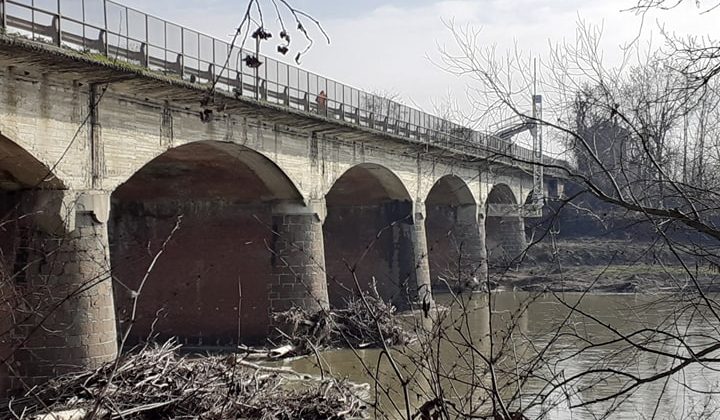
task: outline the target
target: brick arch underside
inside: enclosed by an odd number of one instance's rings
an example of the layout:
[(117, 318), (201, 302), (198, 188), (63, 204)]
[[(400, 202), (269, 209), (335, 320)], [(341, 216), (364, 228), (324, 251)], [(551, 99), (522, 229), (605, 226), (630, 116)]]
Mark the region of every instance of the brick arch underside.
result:
[[(12, 314), (15, 304), (14, 297), (23, 296), (27, 293), (20, 289), (14, 288), (15, 280), (25, 278), (22, 274), (11, 281), (11, 277), (23, 270), (32, 269), (26, 265), (35, 259), (27, 253), (31, 250), (30, 241), (34, 238), (32, 219), (27, 217), (26, 209), (35, 205), (29, 201), (27, 191), (45, 189), (64, 189), (64, 183), (54, 175), (50, 168), (26, 150), (5, 136), (0, 135), (0, 303), (0, 360), (9, 360), (16, 344), (10, 340), (14, 336), (12, 320), (19, 314)], [(10, 374), (5, 363), (0, 363), (0, 397), (11, 388)], [(32, 336), (27, 342), (32, 345)]]
[[(524, 228), (519, 217), (510, 215), (505, 217), (497, 216), (486, 216), (485, 222), (486, 238), (486, 244), (488, 256), (488, 262), (491, 268), (503, 269), (523, 251), (525, 245), (524, 236), (525, 235)], [(518, 205), (517, 200), (511, 188), (505, 184), (495, 184), (491, 190), (486, 200), (486, 208), (493, 204), (508, 205)]]
[[(425, 202), (426, 214), (425, 224), (427, 236), (428, 258), (432, 286), (436, 289), (456, 288), (468, 276), (472, 276), (473, 272), (464, 272), (463, 267), (472, 265), (468, 259), (479, 251), (469, 248), (476, 245), (479, 241), (468, 241), (468, 237), (472, 234), (471, 229), (476, 229), (475, 236), (480, 235), (473, 220), (461, 220), (465, 218), (471, 219), (471, 213), (466, 209), (463, 213), (462, 206), (472, 207), (472, 212), (477, 212), (474, 208), (476, 202), (466, 183), (459, 177), (452, 175), (441, 177), (430, 190)], [(478, 260), (475, 265), (479, 264)]]
[(156, 341), (172, 337), (189, 346), (230, 346), (239, 343), (256, 343), (266, 339), (270, 324), (269, 285), (273, 278), (272, 253), (269, 249), (273, 241), (271, 202), (278, 199), (302, 199), (292, 184), (275, 165), (250, 149), (229, 150), (227, 144), (200, 142), (172, 149), (150, 162), (113, 193), (110, 224), (111, 262), (116, 281), (114, 287), (120, 332), (127, 328), (132, 302), (128, 289), (137, 290), (153, 258), (181, 216), (179, 227), (149, 275), (139, 299), (139, 311), (130, 336), (133, 342), (143, 341), (153, 333)]
[(326, 196), (327, 214), (323, 227), (328, 285), (328, 290), (331, 306), (344, 308), (348, 300), (358, 295), (358, 284), (361, 290), (370, 290), (374, 280), (378, 292), (383, 299), (402, 307), (407, 305), (408, 296), (407, 292), (413, 273), (413, 247), (410, 235), (412, 204), (407, 190), (397, 176), (387, 169), (378, 165), (364, 164), (349, 169), (335, 182)]

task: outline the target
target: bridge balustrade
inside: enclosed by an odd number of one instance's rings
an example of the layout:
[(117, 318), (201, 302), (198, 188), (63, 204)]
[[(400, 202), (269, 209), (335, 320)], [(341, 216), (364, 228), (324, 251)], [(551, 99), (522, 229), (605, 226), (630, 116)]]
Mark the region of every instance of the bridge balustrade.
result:
[[(206, 85), (240, 96), (322, 116), (334, 120), (391, 134), (425, 144), (463, 153), (477, 154), (483, 151), (529, 162), (536, 161), (531, 150), (487, 134), (481, 133), (380, 96), (374, 95), (262, 55), (258, 57), (262, 64), (257, 67), (249, 66), (243, 58), (256, 55), (253, 51), (232, 46), (226, 42), (139, 11), (110, 0), (80, 0), (72, 2), (56, 0), (0, 0), (0, 25), (5, 32), (99, 56), (112, 61), (118, 60), (183, 80)], [(545, 157), (544, 162), (564, 166), (567, 162)], [(320, 99), (320, 92), (325, 92), (326, 99)]]

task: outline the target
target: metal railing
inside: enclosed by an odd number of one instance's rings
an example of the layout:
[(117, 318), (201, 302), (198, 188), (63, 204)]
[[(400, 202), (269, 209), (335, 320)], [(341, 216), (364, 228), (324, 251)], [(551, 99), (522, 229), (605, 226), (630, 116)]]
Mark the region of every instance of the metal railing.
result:
[[(5, 33), (20, 35), (31, 39), (131, 63), (166, 75), (201, 84), (217, 82), (216, 89), (333, 119), (403, 137), (414, 141), (463, 153), (476, 154), (486, 152), (512, 156), (527, 161), (533, 161), (533, 151), (493, 136), (478, 132), (402, 104), (357, 89), (265, 56), (258, 57), (262, 63), (258, 68), (250, 68), (243, 59), (250, 51), (231, 48), (229, 43), (133, 9), (110, 0), (0, 0), (0, 24)], [(545, 163), (565, 163), (544, 156)]]

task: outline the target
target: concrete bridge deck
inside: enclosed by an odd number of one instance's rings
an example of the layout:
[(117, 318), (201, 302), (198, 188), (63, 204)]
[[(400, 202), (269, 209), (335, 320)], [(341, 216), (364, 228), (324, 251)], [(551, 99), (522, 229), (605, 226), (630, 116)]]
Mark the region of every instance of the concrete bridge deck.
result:
[[(173, 336), (192, 345), (228, 345), (263, 339), (272, 326), (270, 313), (296, 305), (318, 310), (343, 305), (346, 299), (375, 282), (383, 297), (401, 307), (429, 298), (431, 287), (486, 275), (488, 262), (515, 259), (525, 247), (524, 206), (533, 195), (533, 152), (419, 112), (384, 100), (291, 67), (262, 77), (231, 66), (219, 72), (224, 56), (221, 42), (107, 1), (102, 27), (57, 12), (39, 10), (28, 20), (19, 1), (2, 0), (5, 34), (0, 35), (0, 263), (0, 295), (4, 300), (0, 316), (0, 390), (26, 386), (62, 372), (94, 366), (116, 356), (119, 334), (137, 342), (156, 334), (158, 339)], [(175, 29), (212, 42), (214, 59), (202, 60), (203, 51), (172, 50), (167, 36), (159, 46), (146, 31), (143, 39), (110, 30), (114, 7), (119, 9), (131, 33), (130, 17), (162, 25), (166, 34)], [(547, 172), (546, 196), (562, 192), (558, 173)], [(328, 107), (320, 108), (312, 102), (317, 88), (328, 87)], [(297, 85), (279, 82), (280, 74), (297, 74)], [(209, 96), (206, 82), (218, 79), (218, 89)], [(266, 68), (286, 66), (264, 57)]]

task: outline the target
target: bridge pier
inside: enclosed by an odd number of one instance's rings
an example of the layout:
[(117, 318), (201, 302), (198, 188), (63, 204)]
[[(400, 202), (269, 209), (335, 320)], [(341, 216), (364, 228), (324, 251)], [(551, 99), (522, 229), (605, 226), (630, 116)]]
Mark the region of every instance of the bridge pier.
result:
[(117, 353), (117, 343), (114, 304), (111, 284), (107, 227), (109, 196), (103, 192), (87, 191), (79, 192), (50, 190), (25, 192), (16, 209), (18, 216), (27, 215), (31, 217), (17, 219), (9, 266), (16, 269), (9, 313), (0, 315), (12, 317), (14, 326), (8, 345), (12, 346), (11, 366), (12, 388), (33, 386), (59, 374), (95, 367), (114, 358)]
[(427, 236), (425, 223), (426, 217), (426, 211), (424, 203), (420, 202), (416, 202), (412, 230), (413, 235), (412, 238), (414, 253), (415, 271), (414, 269), (416, 289), (417, 290), (415, 299), (420, 302), (433, 302), (429, 260), (429, 252), (427, 242)]
[(325, 201), (317, 201), (306, 207), (303, 203), (278, 203), (273, 208), (273, 247), (272, 262), (274, 278), (271, 284), (269, 297), (272, 312), (283, 311), (295, 306), (311, 311), (329, 309), (329, 303), (325, 267), (325, 252), (322, 226), (325, 210)]
[(502, 216), (492, 215), (488, 215), (486, 225), (488, 240), (489, 257), (491, 264), (498, 268), (507, 268), (515, 265), (519, 262), (518, 258), (527, 247), (527, 240), (525, 234), (525, 226), (523, 217), (519, 212), (511, 214), (503, 214)]
[[(527, 242), (525, 234), (525, 227), (524, 218), (520, 214), (507, 217), (503, 220), (501, 231), (503, 234), (502, 246), (509, 259), (516, 260), (527, 247)], [(519, 261), (515, 261), (516, 266)]]
[(509, 186), (505, 184), (496, 184), (490, 192), (486, 200), (486, 238), (488, 253), (491, 265), (502, 269), (510, 268), (519, 264), (519, 257), (528, 245), (525, 235), (524, 221), (522, 207)]
[(438, 204), (431, 206), (431, 220), (428, 221), (430, 234), (432, 264), (431, 268), (432, 272), (433, 285), (440, 289), (452, 288), (461, 289), (468, 287), (473, 287), (476, 282), (473, 278), (480, 282), (485, 280), (487, 273), (487, 255), (485, 241), (485, 226), (478, 205), (474, 203), (452, 205), (444, 204)]
[(485, 232), (484, 217), (477, 204), (466, 204), (457, 207), (456, 212), (455, 231), (455, 235), (459, 245), (461, 256), (459, 269), (461, 273), (468, 281), (474, 278), (481, 282), (485, 282), (487, 275), (487, 255), (485, 239)]
[(364, 291), (370, 290), (374, 279), (379, 296), (399, 308), (406, 309), (417, 299), (419, 282), (429, 282), (429, 274), (424, 274), (424, 264), (420, 258), (420, 254), (427, 254), (427, 246), (424, 240), (424, 227), (413, 221), (413, 205), (410, 201), (393, 200), (388, 202), (363, 205), (328, 206), (328, 218), (323, 227), (325, 239), (326, 259), (328, 266), (329, 292), (331, 304), (336, 307), (342, 307), (350, 296), (358, 295), (358, 287)]

